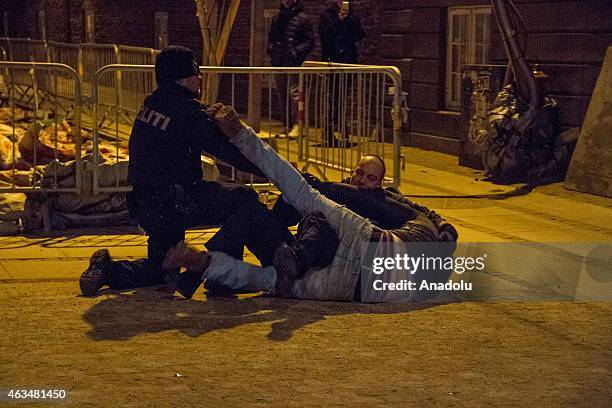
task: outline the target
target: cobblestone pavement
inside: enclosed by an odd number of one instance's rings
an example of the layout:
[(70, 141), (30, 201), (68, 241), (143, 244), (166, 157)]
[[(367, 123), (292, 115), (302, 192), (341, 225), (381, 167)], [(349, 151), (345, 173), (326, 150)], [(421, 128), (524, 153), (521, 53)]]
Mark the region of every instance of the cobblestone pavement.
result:
[[(569, 405), (608, 406), (611, 398), (612, 303), (608, 302), (559, 301), (487, 302), (461, 301), (438, 303), (357, 304), (284, 300), (252, 295), (235, 298), (208, 298), (201, 291), (190, 301), (151, 288), (119, 293), (106, 290), (93, 299), (79, 296), (78, 278), (94, 249), (108, 247), (115, 258), (136, 258), (146, 254), (146, 237), (120, 227), (101, 230), (57, 231), (47, 235), (0, 237), (0, 294), (2, 345), (0, 360), (0, 388), (5, 394), (11, 389), (64, 389), (69, 393), (63, 403), (72, 406), (389, 406), (492, 406), (565, 406)], [(404, 174), (402, 192), (424, 196), (414, 199), (437, 210), (458, 227), (462, 242), (612, 242), (612, 200), (564, 190), (561, 184), (521, 189), (517, 186), (496, 186), (480, 180), (476, 172), (456, 167), (452, 157), (409, 149), (410, 164)], [(198, 246), (206, 242), (214, 230), (189, 231), (188, 242)], [(605, 290), (610, 290), (610, 275), (604, 275), (599, 282)], [(485, 194), (499, 196), (491, 198), (473, 198)]]

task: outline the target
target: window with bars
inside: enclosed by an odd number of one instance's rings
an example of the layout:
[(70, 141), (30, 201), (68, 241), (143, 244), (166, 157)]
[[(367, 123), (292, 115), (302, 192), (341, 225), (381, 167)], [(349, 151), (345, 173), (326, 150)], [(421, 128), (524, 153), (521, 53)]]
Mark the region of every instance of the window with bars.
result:
[(448, 21), (446, 79), (446, 104), (448, 108), (461, 108), (462, 69), (465, 64), (487, 64), (490, 38), (491, 7), (450, 7), (448, 13)]

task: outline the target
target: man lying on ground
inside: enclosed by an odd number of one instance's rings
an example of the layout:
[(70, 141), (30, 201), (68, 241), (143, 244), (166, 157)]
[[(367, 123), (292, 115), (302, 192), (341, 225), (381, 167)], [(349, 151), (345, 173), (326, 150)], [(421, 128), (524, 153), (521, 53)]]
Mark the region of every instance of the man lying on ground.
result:
[[(384, 252), (390, 243), (423, 242), (434, 243), (438, 241), (438, 230), (426, 215), (414, 209), (401, 230), (385, 229), (375, 226), (372, 222), (324, 196), (312, 188), (297, 170), (257, 136), (250, 127), (243, 126), (233, 108), (226, 106), (220, 108), (217, 106), (213, 115), (218, 125), (234, 145), (259, 168), (282, 192), (285, 200), (302, 214), (322, 212), (341, 241), (331, 264), (323, 269), (311, 268), (300, 278), (292, 268), (258, 267), (214, 251), (208, 253), (198, 252), (180, 243), (169, 252), (163, 266), (168, 269), (184, 267), (188, 270), (180, 274), (176, 282), (179, 293), (190, 298), (203, 280), (211, 280), (218, 284), (238, 290), (263, 291), (276, 296), (318, 300), (337, 300), (342, 301), (361, 300), (363, 294), (359, 287), (372, 288), (371, 281), (360, 283), (360, 279), (370, 279), (372, 248), (378, 253)], [(390, 292), (367, 298), (382, 301), (397, 299), (398, 294)]]
[[(386, 171), (385, 161), (377, 155), (364, 155), (352, 171), (350, 176), (340, 182), (331, 182), (323, 181), (311, 174), (303, 172), (302, 175), (309, 185), (331, 200), (343, 205), (359, 215), (369, 219), (377, 226), (383, 229), (398, 229), (412, 218), (415, 210), (425, 215), (437, 228), (439, 241), (450, 242), (457, 241), (458, 233), (454, 227), (435, 212), (406, 198), (394, 187), (381, 188)], [(287, 227), (295, 225), (302, 219), (303, 215), (294, 207), (286, 203), (281, 194), (271, 211)], [(294, 248), (295, 252), (299, 252), (299, 248)]]
[[(392, 230), (407, 241), (411, 241), (411, 225), (407, 222), (413, 220), (415, 210), (424, 215), (434, 224), (438, 232), (438, 242), (456, 242), (458, 237), (456, 229), (435, 212), (406, 198), (396, 189), (392, 187), (382, 188), (386, 167), (383, 159), (376, 155), (363, 155), (349, 177), (340, 182), (325, 182), (308, 173), (301, 174), (309, 185), (329, 199), (346, 207), (357, 214), (368, 219), (378, 228)], [(329, 234), (319, 236), (317, 231), (327, 232), (323, 229), (310, 229), (307, 236), (303, 227), (308, 224), (301, 221), (295, 240), (287, 243), (281, 243), (275, 258), (278, 262), (274, 264), (277, 268), (284, 266), (296, 270), (297, 277), (301, 277), (312, 265), (312, 247), (335, 247), (335, 237)], [(272, 210), (277, 219), (288, 227), (297, 224), (305, 214), (301, 214), (296, 208), (285, 202), (281, 193)]]

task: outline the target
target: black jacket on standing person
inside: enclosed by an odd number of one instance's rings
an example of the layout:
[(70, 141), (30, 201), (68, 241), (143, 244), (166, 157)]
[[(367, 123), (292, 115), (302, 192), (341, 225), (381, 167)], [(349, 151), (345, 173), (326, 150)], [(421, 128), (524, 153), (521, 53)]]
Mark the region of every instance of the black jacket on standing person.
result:
[(292, 7), (286, 8), (281, 4), (279, 13), (273, 17), (268, 37), (268, 44), (267, 51), (271, 58), (271, 62), (273, 66), (300, 66), (314, 47), (314, 35), (312, 25), (307, 15), (303, 10), (303, 6), (299, 0)]
[(355, 15), (350, 10), (347, 17), (342, 20), (338, 17), (339, 9), (335, 2), (320, 15), (319, 24), (319, 34), (321, 45), (322, 61), (328, 62), (347, 63), (355, 64), (358, 63), (358, 52), (356, 43), (364, 38), (365, 34), (359, 17)]
[(128, 179), (133, 186), (135, 192), (140, 191), (162, 190), (173, 185), (181, 185), (187, 187), (202, 179), (201, 154), (205, 152), (244, 171), (263, 176), (260, 170), (241, 154), (235, 146), (229, 142), (206, 112), (206, 106), (196, 99), (195, 95), (185, 88), (175, 83), (168, 83), (159, 87), (145, 99), (144, 104), (135, 121), (129, 143), (130, 158), (129, 162)]

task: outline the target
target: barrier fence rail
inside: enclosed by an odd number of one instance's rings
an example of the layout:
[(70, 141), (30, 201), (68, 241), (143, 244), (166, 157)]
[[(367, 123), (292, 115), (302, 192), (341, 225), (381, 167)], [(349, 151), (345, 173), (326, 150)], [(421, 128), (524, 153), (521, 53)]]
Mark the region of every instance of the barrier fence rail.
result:
[[(0, 185), (0, 192), (20, 192), (37, 191), (82, 193), (82, 143), (81, 120), (82, 92), (78, 75), (74, 69), (64, 64), (37, 62), (14, 62), (0, 61), (1, 93), (7, 104), (8, 116), (2, 125), (0, 135), (0, 166), (2, 178)], [(62, 120), (66, 113), (57, 100), (48, 102), (44, 111), (39, 109), (38, 92), (38, 78), (70, 77), (74, 84), (74, 92), (71, 98), (74, 102), (70, 126)], [(16, 102), (15, 94), (22, 91), (23, 84), (16, 83), (14, 78), (29, 78), (31, 82), (27, 85), (31, 88), (34, 101), (34, 109), (29, 118)], [(62, 167), (62, 163), (73, 161), (70, 166)], [(66, 180), (68, 171), (75, 177)], [(46, 91), (57, 93), (57, 89), (50, 88)], [(49, 87), (52, 82), (48, 82), (44, 85)], [(30, 119), (26, 124), (25, 119)]]
[[(261, 109), (268, 116), (260, 136), (265, 137), (288, 160), (306, 162), (306, 168), (311, 167), (326, 180), (330, 169), (339, 172), (341, 178), (347, 177), (363, 154), (377, 154), (390, 165), (391, 171), (386, 180), (387, 184), (400, 185), (400, 131), (402, 119), (401, 76), (398, 69), (394, 67), (366, 66), (332, 66), (327, 65), (295, 68), (263, 67), (199, 67), (202, 75), (224, 75), (225, 92), (220, 92), (219, 101), (237, 106), (244, 105), (244, 94), (235, 91), (255, 74), (266, 74), (270, 82), (290, 82), (292, 77), (297, 77), (297, 92), (293, 92), (290, 86), (286, 86), (285, 107), (279, 102), (275, 102), (273, 85), (268, 86)], [(100, 94), (114, 91), (115, 95), (110, 98), (119, 104), (118, 92), (121, 88), (106, 88), (106, 77), (115, 78), (119, 72), (124, 77), (129, 74), (153, 75), (154, 65), (132, 65), (114, 64), (100, 68), (93, 77), (93, 99), (97, 102)], [(284, 125), (278, 119), (289, 116), (282, 113), (290, 111), (290, 97), (299, 96), (298, 129), (299, 136), (294, 140), (287, 136), (288, 119)], [(94, 150), (94, 192), (129, 191), (130, 187), (125, 185), (101, 186), (97, 172), (100, 156)], [(126, 146), (128, 138), (117, 129), (115, 133), (109, 135), (116, 151), (116, 161), (120, 161), (120, 150)], [(94, 148), (99, 145), (100, 138), (99, 117), (104, 107), (98, 103), (93, 106), (94, 138)], [(248, 183), (260, 187), (253, 179), (244, 179)], [(115, 116), (119, 115), (119, 109), (115, 109)]]
[[(106, 65), (122, 63), (127, 64), (153, 64), (159, 51), (151, 48), (126, 46), (122, 45), (85, 43), (77, 44), (49, 41), (36, 40), (28, 38), (16, 38), (0, 37), (0, 46), (5, 52), (3, 60), (18, 62), (45, 62), (65, 64), (73, 68), (79, 75), (83, 92), (88, 95), (92, 95), (92, 79), (96, 70)], [(111, 114), (111, 107), (118, 110), (122, 118), (128, 122), (132, 120), (138, 107), (134, 101), (142, 99), (149, 91), (155, 87), (154, 76), (149, 76), (145, 78), (123, 78), (119, 71), (115, 77), (108, 77), (103, 80), (106, 89), (118, 89), (118, 92), (101, 92), (98, 96), (98, 103), (107, 106), (107, 117)], [(53, 96), (65, 97), (73, 94), (75, 85), (70, 77), (60, 76), (55, 78), (51, 77), (39, 78), (40, 90), (44, 91), (43, 81), (57, 82), (58, 94)], [(15, 73), (13, 79), (14, 83), (26, 87), (21, 90), (27, 90), (30, 79), (26, 73)], [(20, 93), (17, 100), (23, 104), (32, 106), (32, 101), (28, 94)]]
[[(287, 160), (305, 163), (305, 168), (328, 180), (347, 177), (363, 154), (377, 154), (385, 160), (389, 169), (385, 182), (398, 186), (400, 181), (400, 131), (403, 115), (400, 71), (394, 67), (331, 64), (307, 62), (304, 67), (287, 68), (271, 67), (199, 67), (202, 75), (220, 75), (219, 101), (234, 105), (239, 112), (246, 112), (248, 83), (254, 80), (264, 81), (256, 108), (263, 118), (260, 136), (266, 138)], [(127, 191), (131, 188), (117, 178), (112, 184), (99, 182), (100, 150), (109, 164), (121, 164), (126, 154), (130, 127), (145, 97), (155, 89), (154, 60), (159, 51), (148, 48), (100, 44), (74, 44), (26, 39), (0, 38), (0, 58), (7, 60), (22, 58), (32, 62), (15, 65), (0, 65), (0, 73), (9, 85), (1, 101), (11, 106), (24, 105), (34, 109), (36, 117), (60, 118), (72, 116), (80, 133), (82, 111), (91, 123), (93, 131), (93, 192)], [(251, 177), (231, 169), (231, 177), (238, 181), (258, 185)], [(297, 137), (291, 137), (292, 116), (297, 119)], [(292, 112), (292, 100), (297, 102), (297, 112)], [(1, 191), (14, 191), (12, 187)]]
[[(67, 65), (73, 68), (78, 73), (79, 77), (82, 77), (82, 67), (80, 63), (81, 57), (81, 48), (76, 44), (63, 43), (49, 41), (49, 53), (51, 62), (59, 63)], [(73, 77), (59, 74), (53, 79), (56, 81), (57, 91), (57, 96), (61, 99), (69, 99), (74, 92), (76, 84)]]

